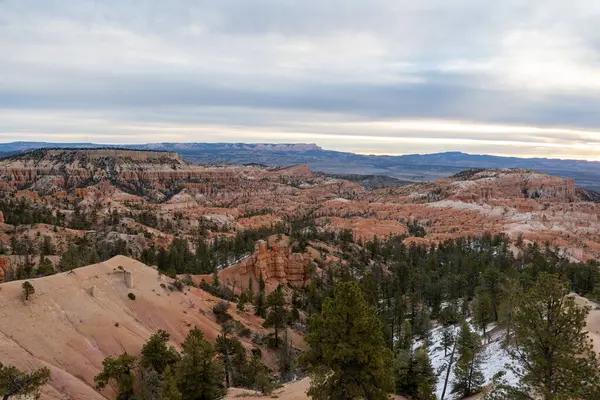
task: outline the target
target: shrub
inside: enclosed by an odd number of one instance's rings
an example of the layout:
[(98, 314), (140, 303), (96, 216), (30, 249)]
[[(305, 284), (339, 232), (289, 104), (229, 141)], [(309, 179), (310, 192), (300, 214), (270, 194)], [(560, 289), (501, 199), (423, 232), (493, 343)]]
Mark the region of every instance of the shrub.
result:
[(128, 298), (132, 300), (135, 300), (136, 298), (135, 294), (130, 292), (129, 294), (128, 292)]
[(238, 330), (238, 332), (239, 336), (242, 337), (251, 337), (249, 336), (253, 333), (252, 332), (249, 328), (245, 327), (244, 327)]
[(254, 332), (252, 335), (252, 342), (258, 346), (262, 346), (266, 344), (267, 342), (267, 337), (264, 335), (257, 332)]
[(222, 301), (213, 306), (213, 313), (214, 313), (218, 323), (223, 324), (229, 321), (233, 318), (232, 317), (227, 311), (230, 305), (228, 302)]
[(208, 283), (204, 280), (202, 280), (198, 287), (203, 290), (213, 295), (213, 296), (221, 298), (226, 300), (230, 300), (235, 298), (234, 294), (231, 289), (225, 286), (221, 286), (218, 288), (216, 288), (212, 285)]
[(25, 281), (22, 285), (23, 292), (25, 297), (25, 300), (28, 300), (31, 295), (35, 293), (35, 290), (33, 286), (29, 281)]
[(195, 287), (193, 280), (189, 274), (183, 278), (181, 282), (186, 285)]
[(185, 286), (183, 282), (179, 280), (175, 280), (173, 283), (173, 285), (177, 290), (182, 291), (183, 291), (184, 286)]

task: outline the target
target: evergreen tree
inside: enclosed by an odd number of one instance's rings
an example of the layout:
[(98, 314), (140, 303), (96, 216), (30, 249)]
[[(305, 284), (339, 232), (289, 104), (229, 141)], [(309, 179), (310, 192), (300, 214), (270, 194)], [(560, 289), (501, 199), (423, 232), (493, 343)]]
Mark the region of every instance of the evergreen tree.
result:
[(40, 242), (39, 249), (39, 253), (41, 257), (43, 256), (52, 255), (56, 254), (56, 248), (52, 242), (51, 238), (49, 236), (45, 235), (44, 234), (42, 241)]
[(408, 320), (404, 320), (402, 325), (396, 349), (396, 355), (394, 361), (394, 368), (396, 376), (396, 393), (403, 395), (408, 396), (417, 400), (428, 400), (435, 399), (435, 387), (437, 379), (430, 361), (427, 347), (423, 346), (413, 352), (413, 341), (411, 324)]
[(436, 400), (435, 392), (437, 381), (437, 377), (430, 360), (427, 346), (423, 346), (414, 352), (414, 365), (413, 369), (417, 383), (417, 392), (414, 398), (417, 400)]
[(134, 398), (135, 377), (133, 371), (135, 364), (136, 358), (125, 353), (116, 358), (108, 357), (103, 362), (103, 371), (94, 378), (97, 388), (102, 390), (112, 379), (116, 382), (119, 388), (117, 396), (117, 400), (128, 400)]
[(498, 326), (505, 328), (505, 337), (504, 341), (505, 345), (509, 345), (513, 332), (513, 317), (520, 288), (519, 282), (515, 279), (507, 279), (504, 287), (505, 297), (498, 309)]
[(216, 348), (219, 354), (220, 359), (226, 367), (226, 377), (229, 373), (231, 386), (252, 388), (252, 382), (246, 374), (248, 373), (248, 363), (246, 355), (246, 350), (239, 340), (232, 335), (226, 337), (222, 335), (217, 338)]
[(489, 298), (490, 304), (492, 311), (492, 321), (494, 322), (498, 321), (499, 315), (498, 307), (504, 295), (503, 289), (506, 278), (498, 268), (491, 267), (486, 270), (482, 276), (482, 283)]
[(361, 289), (362, 289), (366, 300), (370, 306), (375, 307), (377, 306), (377, 303), (380, 297), (378, 291), (378, 286), (376, 281), (372, 273), (368, 273), (363, 276), (360, 282)]
[(239, 313), (244, 313), (247, 300), (247, 296), (245, 292), (241, 291), (243, 292), (240, 294), (238, 302), (236, 307)]
[(149, 369), (141, 368), (138, 375), (140, 389), (140, 393), (136, 396), (135, 400), (161, 400), (161, 396), (163, 388), (163, 382), (161, 374), (160, 374), (153, 369)]
[(53, 275), (55, 272), (52, 262), (45, 256), (41, 256), (40, 259), (36, 274), (40, 276), (46, 276)]
[(410, 355), (412, 352), (413, 337), (412, 334), (412, 328), (411, 324), (409, 320), (404, 320), (401, 327), (399, 338), (398, 337), (397, 349), (407, 351)]
[(2, 396), (3, 400), (7, 400), (13, 396), (26, 396), (33, 395), (35, 396), (39, 394), (39, 389), (50, 380), (50, 370), (46, 367), (31, 373), (22, 372), (13, 366), (5, 366), (0, 361), (0, 396)]
[(487, 339), (487, 331), (486, 331), (488, 324), (494, 321), (494, 308), (492, 302), (491, 297), (487, 291), (482, 288), (477, 288), (476, 295), (473, 304), (473, 311), (472, 316), (474, 325), (483, 332), (483, 337)]
[(231, 385), (230, 379), (231, 369), (231, 358), (234, 354), (235, 350), (235, 339), (231, 339), (229, 336), (232, 332), (232, 327), (230, 323), (225, 323), (222, 327), (222, 332), (217, 338), (215, 349), (219, 353), (220, 357), (225, 369), (225, 376), (226, 388), (229, 388)]
[(225, 377), (223, 366), (220, 362), (214, 360), (215, 352), (214, 348), (204, 337), (203, 333), (198, 329), (194, 327), (189, 333), (182, 346), (181, 360), (178, 364), (178, 375), (179, 379), (178, 386), (182, 396), (182, 400), (209, 400), (216, 399), (224, 395), (226, 391), (223, 384)]
[(23, 293), (25, 297), (25, 300), (28, 300), (31, 295), (35, 293), (35, 290), (33, 286), (29, 281), (25, 281), (24, 283), (23, 281), (22, 287)]
[(266, 309), (265, 286), (265, 282), (263, 278), (262, 271), (259, 278), (259, 292), (256, 298), (255, 311), (255, 315), (259, 316), (266, 319)]
[(284, 330), (283, 344), (282, 348), (278, 351), (278, 363), (280, 379), (281, 382), (288, 382), (293, 379), (296, 365), (296, 359), (294, 355), (293, 350), (291, 338), (288, 337), (288, 331)]
[(263, 292), (264, 293), (266, 288), (266, 284), (264, 279), (263, 276), (262, 272), (261, 270), (259, 277), (259, 292)]
[(254, 300), (253, 279), (251, 275), (248, 279), (248, 293), (247, 298), (249, 303), (253, 303), (254, 301)]
[(391, 365), (391, 352), (386, 346), (381, 331), (381, 322), (373, 309), (368, 306), (358, 285), (353, 282), (343, 282), (335, 285), (333, 297), (325, 299), (321, 314), (312, 315), (310, 322), (310, 332), (305, 338), (310, 347), (302, 358), (312, 379), (308, 395), (317, 400), (334, 399), (347, 400), (359, 398), (370, 400), (387, 399), (389, 392), (393, 391), (394, 383)]
[(275, 386), (273, 382), (269, 376), (268, 369), (261, 361), (260, 355), (254, 353), (251, 359), (247, 366), (246, 371), (246, 376), (250, 383), (250, 387), (255, 390), (259, 391), (266, 395), (271, 393)]
[(546, 400), (575, 399), (593, 399), (600, 398), (599, 364), (586, 331), (586, 318), (589, 311), (588, 307), (579, 307), (569, 292), (567, 285), (557, 275), (541, 273), (533, 286), (518, 297), (513, 319), (515, 346), (509, 352), (518, 365), (512, 370), (520, 379), (521, 383), (518, 387), (506, 388), (512, 398), (529, 398), (534, 397)]
[(218, 274), (219, 273), (215, 270), (213, 273), (212, 278), (212, 285), (215, 290), (219, 291), (221, 286)]
[(483, 350), (481, 342), (477, 334), (471, 330), (468, 324), (463, 321), (457, 339), (458, 359), (454, 368), (455, 380), (454, 380), (451, 393), (454, 394), (456, 399), (459, 400), (469, 396), (480, 391), (485, 381), (481, 368), (483, 362), (482, 351)]
[(291, 302), (292, 308), (289, 314), (289, 321), (288, 321), (290, 325), (300, 320), (300, 313), (299, 308), (301, 307), (301, 303), (300, 299), (298, 295), (298, 291), (294, 289), (292, 295), (292, 296)]
[(278, 331), (286, 327), (288, 318), (288, 314), (285, 305), (285, 300), (281, 284), (275, 290), (269, 294), (266, 301), (267, 309), (267, 314), (263, 326), (267, 328), (274, 328), (275, 346), (277, 348), (279, 343), (278, 336)]
[(149, 338), (142, 348), (140, 359), (140, 365), (144, 368), (150, 368), (162, 375), (167, 367), (174, 365), (179, 359), (179, 355), (175, 349), (171, 346), (167, 346), (170, 336), (165, 330), (159, 330)]
[(441, 345), (444, 350), (444, 357), (446, 357), (448, 353), (448, 350), (453, 346), (454, 342), (454, 328), (451, 326), (446, 326), (442, 328), (442, 330)]
[(167, 366), (163, 375), (163, 383), (162, 387), (161, 400), (182, 400), (182, 396), (177, 386), (177, 382), (176, 378), (173, 374), (170, 366)]

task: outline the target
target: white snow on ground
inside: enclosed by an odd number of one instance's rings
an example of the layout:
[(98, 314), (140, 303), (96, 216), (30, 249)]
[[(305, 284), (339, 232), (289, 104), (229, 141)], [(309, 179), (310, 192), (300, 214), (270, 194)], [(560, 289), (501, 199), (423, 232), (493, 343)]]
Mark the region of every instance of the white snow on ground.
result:
[[(484, 362), (482, 366), (482, 371), (487, 384), (492, 381), (493, 376), (502, 370), (506, 373), (504, 377), (509, 384), (514, 385), (518, 384), (518, 378), (508, 369), (504, 366), (513, 362), (502, 346), (503, 331), (492, 335), (490, 342), (485, 345)], [(451, 349), (448, 350), (448, 354), (444, 357), (444, 351), (441, 345), (442, 333), (442, 327), (436, 327), (430, 331), (430, 337), (429, 354), (434, 371), (438, 373), (438, 381), (436, 389), (436, 397), (441, 400), (446, 373), (445, 366), (449, 363)], [(444, 399), (452, 399), (453, 397), (450, 393), (452, 389), (452, 383), (454, 379), (454, 366), (456, 362), (457, 354), (455, 354), (454, 362), (449, 375), (448, 383)], [(455, 338), (459, 331), (459, 326), (453, 326)], [(416, 348), (420, 347), (423, 343), (415, 343)], [(489, 329), (494, 328), (491, 325)]]
[(498, 206), (494, 207), (486, 204), (478, 204), (465, 202), (461, 201), (451, 200), (442, 200), (440, 201), (434, 202), (426, 204), (427, 207), (436, 208), (449, 208), (453, 209), (477, 212), (485, 215), (492, 216), (503, 216), (506, 210), (512, 210), (511, 208)]
[(240, 257), (236, 259), (230, 260), (232, 259), (227, 260), (227, 263), (223, 264), (216, 265), (216, 269), (219, 270), (225, 269), (229, 267), (240, 263), (251, 255), (252, 254), (245, 254)]
[(330, 202), (337, 202), (346, 203), (350, 202), (350, 200), (343, 198), (337, 198), (327, 201)]

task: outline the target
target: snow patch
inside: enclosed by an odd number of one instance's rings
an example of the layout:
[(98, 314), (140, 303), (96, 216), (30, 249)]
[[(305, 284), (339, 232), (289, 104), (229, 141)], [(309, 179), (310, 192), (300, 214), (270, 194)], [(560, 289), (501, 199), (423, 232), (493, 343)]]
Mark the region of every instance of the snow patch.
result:
[[(506, 365), (513, 365), (514, 362), (503, 347), (503, 331), (492, 335), (490, 342), (485, 344), (482, 371), (486, 381), (486, 385), (490, 383), (495, 375), (502, 370), (506, 373), (504, 377), (509, 384), (514, 385), (518, 384), (519, 380)], [(449, 362), (451, 349), (444, 356), (444, 350), (442, 346), (442, 327), (436, 327), (430, 331), (430, 336), (429, 355), (434, 371), (439, 374), (436, 389), (436, 397), (441, 400), (446, 374), (446, 366)], [(448, 383), (444, 399), (452, 399), (451, 392), (454, 379), (454, 366), (456, 362), (457, 355), (455, 353), (455, 358), (448, 379)], [(456, 326), (451, 327), (456, 338), (460, 328), (457, 324)], [(415, 349), (422, 346), (422, 341), (415, 342)], [(488, 329), (494, 329), (491, 324)]]

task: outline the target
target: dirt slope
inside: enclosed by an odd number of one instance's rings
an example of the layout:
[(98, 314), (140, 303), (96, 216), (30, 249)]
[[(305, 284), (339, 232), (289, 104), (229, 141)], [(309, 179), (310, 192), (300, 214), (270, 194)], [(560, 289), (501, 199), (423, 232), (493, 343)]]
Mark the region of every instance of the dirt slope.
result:
[(580, 296), (574, 295), (576, 303), (580, 306), (586, 306), (590, 307), (590, 311), (587, 318), (586, 323), (586, 327), (595, 352), (600, 355), (600, 306), (596, 303), (585, 298)]
[[(272, 398), (278, 398), (284, 400), (308, 400), (311, 398), (306, 395), (306, 391), (309, 389), (310, 383), (310, 378), (305, 378), (286, 385), (282, 388), (277, 390), (270, 396), (261, 396), (256, 392), (243, 389), (230, 389), (225, 399), (228, 400), (254, 400)], [(404, 396), (394, 395), (392, 398), (396, 400), (407, 400)]]
[[(22, 280), (0, 284), (0, 359), (5, 363), (24, 369), (47, 367), (52, 371), (52, 381), (43, 390), (42, 399), (64, 399), (66, 394), (74, 400), (99, 400), (108, 397), (114, 397), (109, 389), (104, 392), (104, 396), (93, 390), (93, 377), (98, 374), (105, 357), (122, 353), (138, 354), (144, 342), (158, 329), (165, 329), (171, 333), (174, 346), (181, 343), (192, 326), (198, 326), (210, 341), (214, 341), (221, 327), (213, 320), (212, 307), (219, 300), (196, 288), (186, 288), (184, 292), (169, 291), (169, 278), (160, 278), (155, 270), (127, 257), (117, 256), (105, 262), (44, 278), (30, 280), (36, 290), (30, 301), (24, 301), (22, 294)], [(262, 330), (260, 320), (253, 316), (238, 316), (234, 306), (230, 308), (231, 315), (253, 330)], [(132, 273), (134, 288), (128, 288), (119, 266)], [(136, 295), (136, 300), (130, 300), (127, 296), (130, 291)], [(253, 345), (246, 340), (244, 344), (249, 348)], [(274, 361), (266, 354), (266, 362)], [(168, 288), (161, 288), (161, 282)]]

